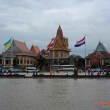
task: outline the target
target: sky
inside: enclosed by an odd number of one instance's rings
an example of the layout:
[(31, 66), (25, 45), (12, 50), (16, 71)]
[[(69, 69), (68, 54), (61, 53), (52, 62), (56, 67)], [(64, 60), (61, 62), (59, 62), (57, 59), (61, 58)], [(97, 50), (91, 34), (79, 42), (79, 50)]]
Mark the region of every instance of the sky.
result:
[(83, 56), (85, 55), (85, 47), (84, 45), (78, 48), (73, 47), (78, 39), (79, 40), (85, 36), (86, 36), (86, 46), (87, 54), (89, 54), (94, 51), (99, 41), (101, 41), (110, 53), (110, 0), (0, 0), (0, 52), (2, 52), (3, 51), (4, 43), (10, 39), (12, 37), (16, 40), (22, 41), (26, 43), (29, 49), (30, 47), (31, 49), (31, 45), (38, 45), (41, 50), (46, 48), (51, 39), (56, 36), (56, 32), (59, 25), (60, 24), (62, 28), (64, 36), (68, 37), (69, 43), (69, 47), (71, 50), (71, 54), (77, 54)]

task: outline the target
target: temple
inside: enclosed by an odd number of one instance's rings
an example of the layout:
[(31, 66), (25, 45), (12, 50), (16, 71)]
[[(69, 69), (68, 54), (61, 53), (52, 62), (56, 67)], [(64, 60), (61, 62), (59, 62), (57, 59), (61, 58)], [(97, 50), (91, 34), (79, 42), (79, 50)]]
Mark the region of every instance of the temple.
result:
[(109, 65), (110, 65), (110, 54), (102, 43), (101, 44), (100, 40), (94, 52), (90, 54), (86, 57), (86, 62), (87, 66), (92, 67), (105, 67)]
[(38, 47), (36, 46), (32, 46), (30, 50), (28, 48), (25, 43), (26, 42), (16, 41), (18, 40), (13, 40), (12, 44), (4, 53), (3, 51), (2, 58), (2, 65), (5, 67), (9, 67), (18, 66), (22, 67), (33, 66), (35, 65), (37, 56), (40, 54), (40, 51)]
[(49, 54), (47, 58), (45, 59), (48, 59), (51, 64), (68, 64), (68, 61), (70, 49), (68, 47), (68, 38), (67, 38), (63, 36), (63, 32), (61, 27), (60, 24), (57, 30), (56, 36), (53, 41), (53, 45), (52, 46), (48, 48), (49, 52)]

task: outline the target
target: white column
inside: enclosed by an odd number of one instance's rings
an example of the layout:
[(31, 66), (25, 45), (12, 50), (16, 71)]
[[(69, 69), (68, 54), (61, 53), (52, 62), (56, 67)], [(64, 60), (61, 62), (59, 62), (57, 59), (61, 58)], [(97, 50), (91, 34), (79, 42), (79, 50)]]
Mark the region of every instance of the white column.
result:
[(13, 66), (13, 58), (11, 58), (11, 66)]
[(22, 59), (22, 63), (24, 66), (24, 56)]

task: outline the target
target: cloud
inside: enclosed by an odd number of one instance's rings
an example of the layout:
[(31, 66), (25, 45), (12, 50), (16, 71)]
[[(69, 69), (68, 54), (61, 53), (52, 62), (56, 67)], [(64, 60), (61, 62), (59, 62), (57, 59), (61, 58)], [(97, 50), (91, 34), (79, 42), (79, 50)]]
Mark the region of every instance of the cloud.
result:
[(0, 50), (4, 49), (3, 48), (3, 43), (9, 39), (12, 35), (15, 39), (25, 41), (29, 48), (32, 44), (37, 45), (41, 48), (41, 49), (46, 48), (47, 45), (51, 39), (51, 38), (55, 36), (59, 24), (60, 24), (63, 30), (64, 36), (68, 37), (69, 41), (69, 45), (72, 49), (72, 53), (81, 54), (83, 57), (83, 47), (79, 48), (74, 48), (74, 46), (75, 42), (81, 38), (86, 34), (87, 42), (87, 52), (90, 53), (95, 49), (100, 39), (104, 44), (108, 50), (109, 52), (110, 50), (109, 44), (110, 38), (110, 30), (109, 32), (110, 26), (110, 21), (109, 23), (110, 15), (110, 9), (109, 4), (110, 6), (110, 1), (108, 0), (68, 0), (70, 1), (64, 0), (53, 0), (55, 1), (49, 0), (18, 0), (10, 0), (12, 1), (6, 0), (0, 0), (0, 31), (1, 37)]

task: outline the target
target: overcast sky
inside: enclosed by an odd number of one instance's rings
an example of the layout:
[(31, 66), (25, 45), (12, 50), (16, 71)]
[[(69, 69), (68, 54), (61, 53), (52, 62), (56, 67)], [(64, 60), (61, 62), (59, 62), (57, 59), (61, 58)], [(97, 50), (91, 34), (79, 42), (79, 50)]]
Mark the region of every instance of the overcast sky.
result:
[(87, 54), (93, 52), (97, 45), (99, 41), (100, 40), (105, 46), (110, 53), (110, 0), (0, 0), (0, 51), (3, 51), (3, 44), (12, 37), (16, 40), (20, 40), (21, 41), (26, 42), (27, 46), (30, 48), (32, 44), (39, 46), (40, 50), (46, 48), (52, 37), (54, 37), (56, 34), (57, 29), (59, 25), (60, 24), (62, 28), (64, 36), (69, 38), (69, 47), (72, 51), (71, 54), (78, 54), (84, 56), (84, 46), (83, 46), (79, 48), (74, 48), (74, 45), (77, 40), (79, 40), (86, 35), (87, 45)]

